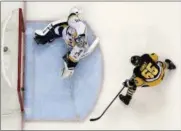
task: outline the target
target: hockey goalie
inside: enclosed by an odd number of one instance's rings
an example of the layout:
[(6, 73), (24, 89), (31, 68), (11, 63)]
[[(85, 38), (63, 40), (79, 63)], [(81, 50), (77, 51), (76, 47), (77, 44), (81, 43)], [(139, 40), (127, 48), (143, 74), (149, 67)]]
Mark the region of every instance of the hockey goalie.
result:
[(157, 85), (161, 83), (164, 78), (165, 72), (166, 69), (171, 70), (177, 69), (174, 63), (169, 59), (165, 59), (165, 61), (159, 61), (158, 56), (157, 54), (153, 53), (151, 54), (144, 54), (141, 56), (132, 56), (131, 58), (131, 62), (135, 67), (133, 71), (133, 74), (131, 78), (123, 82), (123, 86), (128, 88), (127, 93), (125, 96), (121, 94), (119, 96), (120, 99), (124, 104), (129, 105), (131, 99), (137, 88), (138, 87), (152, 87)]
[(81, 11), (77, 8), (75, 7), (71, 9), (69, 14), (67, 20), (63, 21), (61, 20), (55, 21), (51, 23), (42, 30), (36, 30), (34, 40), (35, 40), (37, 44), (44, 44), (53, 42), (54, 40), (58, 38), (62, 38), (65, 42), (65, 43), (68, 47), (68, 49), (67, 53), (63, 56), (64, 66), (63, 70), (62, 71), (62, 77), (65, 78), (72, 76), (74, 72), (74, 70), (80, 60), (85, 57), (88, 56), (97, 45), (98, 41), (98, 39), (93, 42), (93, 44), (89, 45), (87, 41), (86, 25), (82, 19), (81, 16)]

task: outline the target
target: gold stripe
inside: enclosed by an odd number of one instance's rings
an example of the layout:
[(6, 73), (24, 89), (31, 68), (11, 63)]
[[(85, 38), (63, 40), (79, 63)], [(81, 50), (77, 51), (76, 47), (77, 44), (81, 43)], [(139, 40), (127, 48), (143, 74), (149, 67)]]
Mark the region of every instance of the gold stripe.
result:
[(152, 58), (153, 61), (157, 62), (158, 61), (158, 57), (157, 54), (153, 53), (148, 55)]
[(74, 57), (69, 56), (69, 58), (72, 62), (76, 63), (78, 61), (73, 58)]
[(60, 27), (64, 27), (64, 28), (68, 26), (69, 25), (63, 24), (65, 25), (60, 25)]

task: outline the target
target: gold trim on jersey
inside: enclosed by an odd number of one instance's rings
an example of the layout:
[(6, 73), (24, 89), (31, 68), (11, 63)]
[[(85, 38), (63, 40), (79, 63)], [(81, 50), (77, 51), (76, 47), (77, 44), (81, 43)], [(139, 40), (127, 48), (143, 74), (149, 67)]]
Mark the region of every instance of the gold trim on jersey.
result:
[(75, 41), (69, 42), (71, 41), (65, 40), (65, 42), (68, 46), (73, 47), (76, 45)]
[(72, 57), (69, 55), (69, 59), (73, 62), (76, 63), (78, 61), (76, 60)]
[[(73, 28), (69, 26), (66, 28), (66, 34), (69, 38), (66, 39), (65, 42), (68, 46), (73, 47), (76, 45), (75, 39), (77, 36), (77, 31)], [(71, 32), (68, 31), (73, 31), (73, 33)], [(71, 35), (71, 33), (72, 33), (72, 34)]]
[(65, 28), (69, 26), (66, 24), (62, 24), (64, 25), (61, 25), (59, 26)]
[(148, 55), (152, 58), (152, 60), (155, 62), (159, 61), (158, 60), (158, 55), (154, 53)]

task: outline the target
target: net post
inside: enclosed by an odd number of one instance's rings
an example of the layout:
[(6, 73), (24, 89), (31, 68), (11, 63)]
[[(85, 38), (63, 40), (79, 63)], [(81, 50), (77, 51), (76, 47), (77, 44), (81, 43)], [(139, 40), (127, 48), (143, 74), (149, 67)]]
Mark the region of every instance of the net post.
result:
[(19, 8), (19, 25), (18, 34), (19, 32), (18, 37), (18, 76), (17, 85), (18, 97), (19, 99), (21, 112), (24, 112), (24, 106), (23, 97), (21, 92), (21, 88), (22, 89), (24, 85), (22, 84), (24, 84), (23, 82), (24, 80), (23, 81), (24, 77), (23, 75), (24, 73), (24, 69), (22, 69), (24, 64), (23, 59), (24, 55), (23, 54), (24, 51), (23, 50), (24, 45), (22, 44), (24, 44), (23, 41), (23, 33), (25, 30), (24, 26), (23, 13), (21, 8)]

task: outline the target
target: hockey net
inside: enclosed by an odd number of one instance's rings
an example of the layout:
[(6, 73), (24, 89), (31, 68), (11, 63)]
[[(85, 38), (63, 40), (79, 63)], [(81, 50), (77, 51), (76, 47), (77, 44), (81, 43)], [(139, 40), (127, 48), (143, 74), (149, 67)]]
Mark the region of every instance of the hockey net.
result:
[(1, 23), (1, 117), (4, 116), (8, 116), (13, 114), (20, 113), (24, 111), (23, 104), (23, 97), (24, 81), (24, 73), (23, 69), (24, 63), (24, 30), (25, 32), (23, 17), (22, 9), (18, 7), (18, 9), (13, 10), (9, 16)]

